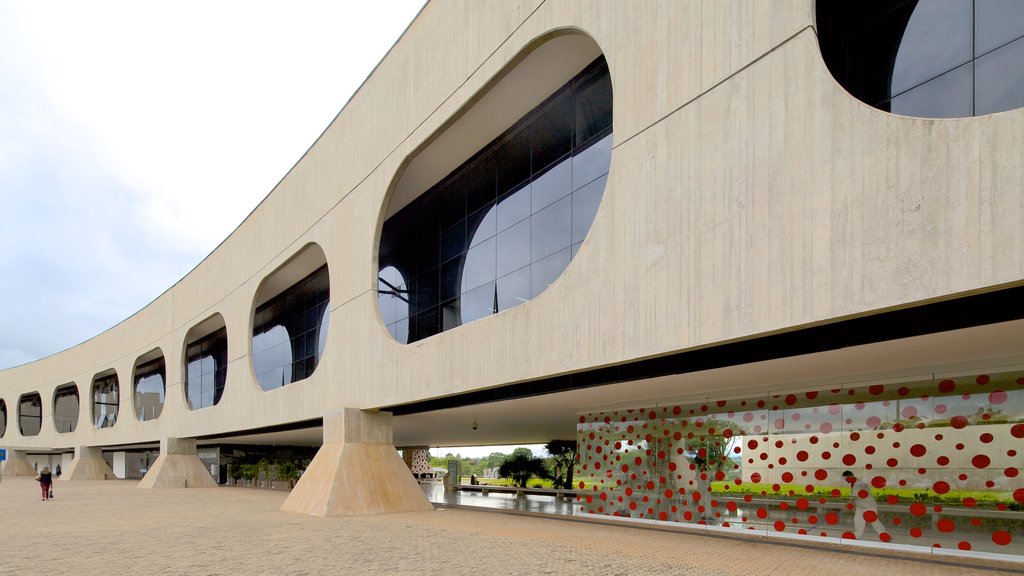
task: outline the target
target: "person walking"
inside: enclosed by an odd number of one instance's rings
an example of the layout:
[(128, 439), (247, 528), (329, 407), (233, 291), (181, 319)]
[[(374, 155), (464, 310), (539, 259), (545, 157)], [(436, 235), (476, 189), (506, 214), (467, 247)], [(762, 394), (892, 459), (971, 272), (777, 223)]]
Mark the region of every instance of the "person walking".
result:
[(872, 495), (870, 486), (862, 480), (858, 480), (851, 470), (845, 470), (842, 475), (845, 481), (851, 484), (851, 495), (853, 499), (855, 538), (860, 539), (864, 531), (866, 523), (870, 523), (872, 527), (883, 541), (887, 541), (889, 537), (884, 526), (878, 519), (877, 503)]
[(48, 466), (44, 466), (36, 477), (35, 479), (40, 483), (42, 494), (42, 501), (46, 501), (50, 499), (50, 492), (53, 480), (52, 475)]

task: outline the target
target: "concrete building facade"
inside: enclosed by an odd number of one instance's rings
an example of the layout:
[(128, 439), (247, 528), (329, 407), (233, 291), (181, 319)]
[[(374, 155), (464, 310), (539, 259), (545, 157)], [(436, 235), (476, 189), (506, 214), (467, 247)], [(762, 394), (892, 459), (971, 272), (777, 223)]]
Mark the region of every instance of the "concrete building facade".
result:
[[(931, 550), (937, 553), (1022, 555), (1020, 453), (1024, 451), (1024, 97), (1017, 49), (1024, 45), (1020, 6), (969, 9), (970, 33), (949, 28), (944, 45), (966, 33), (966, 57), (926, 50), (936, 24), (963, 20), (936, 2), (865, 3), (846, 10), (810, 0), (626, 2), (527, 0), (516, 2), (430, 2), (314, 145), (247, 219), (197, 267), (143, 310), (89, 341), (44, 359), (0, 372), (1, 446), (9, 449), (4, 474), (35, 475), (31, 458), (63, 456), (66, 478), (116, 477), (102, 455), (159, 449), (159, 459), (147, 465), (142, 487), (215, 484), (196, 447), (290, 445), (318, 449), (284, 508), (312, 514), (353, 514), (429, 508), (394, 447), (580, 441), (579, 512), (649, 522)], [(889, 30), (887, 49), (865, 48), (863, 30)], [(886, 531), (854, 533), (880, 520)]]

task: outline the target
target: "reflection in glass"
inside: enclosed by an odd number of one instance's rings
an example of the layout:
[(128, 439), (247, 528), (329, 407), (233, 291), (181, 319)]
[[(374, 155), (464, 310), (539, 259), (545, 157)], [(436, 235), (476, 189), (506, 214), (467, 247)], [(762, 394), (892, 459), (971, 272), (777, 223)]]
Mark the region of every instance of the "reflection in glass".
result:
[(979, 115), (994, 113), (1024, 107), (1024, 37), (975, 60), (976, 87), (975, 113)]
[[(321, 359), (326, 340), (329, 317), (329, 281), (327, 265), (324, 265), (270, 300), (258, 307), (255, 314), (252, 342), (252, 354), (253, 370), (262, 389), (268, 391), (310, 377)], [(392, 306), (389, 313), (394, 314), (396, 309)]]
[(165, 363), (163, 357), (157, 359), (138, 366), (135, 370), (134, 391), (134, 405), (136, 415), (139, 421), (147, 421), (157, 419), (162, 412), (165, 399)]
[(57, 388), (54, 393), (54, 397), (53, 420), (55, 428), (58, 433), (67, 433), (72, 432), (76, 429), (79, 416), (80, 406), (80, 401), (77, 386), (73, 384), (69, 384)]
[(1024, 372), (1016, 371), (836, 386), (736, 399), (706, 398), (692, 404), (669, 404), (581, 414), (576, 433), (581, 452), (575, 476), (583, 489), (577, 499), (577, 512), (666, 522), (710, 525), (747, 532), (782, 533), (800, 538), (835, 538), (1019, 555), (1019, 527), (1024, 518), (1024, 480), (1020, 473), (1020, 452), (1024, 435)]
[(1024, 66), (1020, 65), (1024, 39), (1024, 3), (1014, 0), (969, 1), (965, 0), (906, 0), (901, 2), (849, 3), (817, 2), (819, 41), (826, 63), (836, 79), (854, 96), (880, 109), (904, 115), (924, 117), (961, 117), (994, 113), (1024, 106)]
[(186, 377), (185, 382), (186, 394), (190, 408), (194, 410), (216, 405), (222, 396), (226, 380), (227, 362), (227, 344), (226, 327), (220, 329), (188, 345), (186, 351)]
[(401, 343), (413, 342), (526, 302), (536, 296), (564, 271), (593, 222), (607, 179), (612, 147), (611, 85), (605, 60), (600, 58), (452, 174), (386, 221), (382, 230), (379, 259), (378, 302), (387, 331)]
[(94, 424), (97, 429), (112, 427), (116, 424), (119, 408), (119, 386), (116, 374), (94, 379), (93, 384), (93, 408), (92, 412)]
[(41, 429), (42, 416), (41, 407), (41, 396), (37, 393), (31, 393), (22, 396), (19, 400), (18, 411), (19, 430), (22, 436), (37, 436)]
[(7, 418), (7, 407), (5, 401), (2, 399), (0, 399), (0, 438), (2, 438), (6, 432)]

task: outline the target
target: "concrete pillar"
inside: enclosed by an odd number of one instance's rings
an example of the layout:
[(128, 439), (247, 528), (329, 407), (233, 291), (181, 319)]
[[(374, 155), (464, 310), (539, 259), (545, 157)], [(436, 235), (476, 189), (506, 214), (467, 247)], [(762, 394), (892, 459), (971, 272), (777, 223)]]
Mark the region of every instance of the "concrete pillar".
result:
[(4, 463), (3, 474), (6, 477), (34, 477), (37, 473), (29, 460), (25, 451), (19, 450), (7, 449), (7, 459)]
[(434, 509), (393, 446), (391, 413), (372, 413), (350, 408), (331, 411), (324, 416), (323, 444), (280, 510), (322, 517), (329, 516), (367, 515), (393, 512), (428, 511)]
[(102, 457), (102, 452), (100, 448), (84, 446), (77, 446), (75, 450), (75, 456), (71, 463), (65, 470), (62, 466), (62, 480), (97, 480), (114, 479), (115, 475)]
[(138, 488), (177, 488), (200, 487), (217, 487), (217, 483), (198, 457), (195, 439), (162, 438), (160, 448), (160, 454), (139, 484)]

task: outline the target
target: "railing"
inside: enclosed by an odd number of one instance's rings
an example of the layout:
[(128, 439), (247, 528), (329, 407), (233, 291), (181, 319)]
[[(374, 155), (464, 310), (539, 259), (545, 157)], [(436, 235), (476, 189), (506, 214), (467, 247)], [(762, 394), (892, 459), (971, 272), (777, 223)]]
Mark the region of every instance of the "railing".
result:
[(487, 496), (490, 492), (509, 493), (514, 493), (518, 496), (533, 495), (543, 495), (559, 497), (566, 499), (576, 498), (578, 490), (535, 488), (485, 484), (475, 485), (460, 484), (453, 487), (455, 490), (466, 491), (479, 491), (483, 495)]

